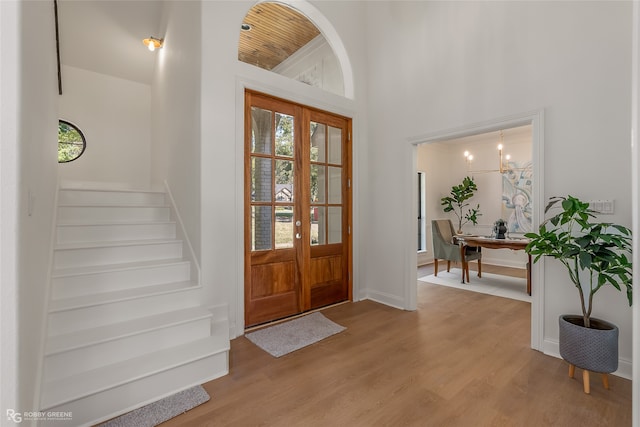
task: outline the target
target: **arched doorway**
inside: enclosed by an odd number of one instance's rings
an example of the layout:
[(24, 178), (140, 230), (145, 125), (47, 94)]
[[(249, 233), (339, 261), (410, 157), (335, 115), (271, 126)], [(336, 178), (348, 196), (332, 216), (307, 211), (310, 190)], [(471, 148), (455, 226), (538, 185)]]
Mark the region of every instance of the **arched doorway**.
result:
[[(241, 40), (243, 32), (253, 35), (257, 25), (264, 26), (266, 25), (264, 8), (259, 9), (258, 21), (248, 19), (251, 15), (250, 11), (243, 17), (243, 24), (256, 25), (244, 30), (239, 29), (238, 60), (245, 63), (240, 66), (241, 73), (238, 88), (238, 96), (242, 88), (243, 94), (249, 91), (262, 94), (276, 98), (287, 103), (298, 105), (304, 108), (310, 107), (310, 112), (315, 111), (334, 117), (341, 117), (350, 123), (350, 117), (353, 117), (353, 88), (353, 80), (350, 63), (343, 45), (335, 30), (326, 18), (312, 5), (303, 1), (294, 2), (258, 2), (253, 10), (259, 6), (267, 6), (267, 10), (272, 5), (276, 6), (273, 10), (278, 10), (283, 14), (292, 17), (291, 20), (304, 20), (313, 27), (310, 32), (311, 41), (294, 52), (290, 49), (294, 54), (311, 50), (317, 54), (317, 50), (309, 49), (309, 45), (313, 46), (321, 37), (335, 66), (332, 76), (339, 77), (339, 85), (333, 86), (341, 88), (339, 92), (328, 90), (327, 86), (313, 84), (314, 81), (306, 81), (300, 78), (283, 79), (271, 73), (262, 72), (270, 67), (264, 67), (254, 63), (250, 65), (258, 66), (261, 70), (245, 66), (246, 63), (251, 63), (241, 51)], [(322, 207), (317, 203), (325, 203), (320, 201), (311, 201), (314, 209), (308, 209), (304, 207), (298, 207), (286, 200), (290, 191), (292, 195), (303, 190), (295, 188), (295, 183), (290, 190), (285, 183), (275, 183), (283, 177), (274, 175), (273, 180), (274, 185), (272, 196), (273, 206), (269, 209), (264, 208), (265, 201), (251, 201), (253, 190), (247, 192), (246, 184), (252, 180), (246, 178), (246, 170), (252, 171), (250, 166), (249, 169), (245, 169), (245, 175), (243, 181), (246, 186), (241, 189), (245, 194), (245, 198), (249, 193), (249, 208), (246, 202), (242, 208), (245, 214), (245, 218), (260, 218), (259, 228), (270, 229), (274, 232), (288, 224), (283, 218), (291, 211), (292, 215), (299, 211), (302, 227), (306, 226), (311, 221), (311, 230), (308, 236), (302, 233), (301, 239), (312, 246), (303, 250), (302, 259), (307, 259), (309, 269), (318, 269), (316, 264), (322, 262), (314, 257), (314, 252), (323, 252), (329, 246), (335, 245), (334, 236), (331, 231), (332, 227), (330, 218), (336, 218), (337, 205), (329, 200), (327, 206)], [(344, 265), (341, 273), (334, 269), (335, 274), (330, 278), (312, 276), (300, 279), (311, 284), (307, 287), (303, 286), (296, 291), (300, 296), (297, 301), (292, 298), (283, 305), (289, 308), (285, 312), (293, 306), (297, 312), (313, 309), (332, 303), (324, 298), (335, 292), (329, 292), (331, 286), (330, 281), (338, 282), (337, 277), (342, 276), (344, 281), (348, 282), (347, 293), (347, 299), (351, 299), (351, 290), (354, 276), (350, 268), (353, 258), (350, 239), (351, 228), (349, 224), (343, 224), (342, 231), (349, 234), (342, 236), (342, 241), (346, 243), (348, 248)], [(251, 269), (247, 269), (247, 263), (240, 276), (244, 277), (245, 287), (238, 290), (238, 314), (244, 313), (244, 316), (237, 316), (237, 322), (246, 326), (264, 322), (269, 320), (261, 315), (249, 314), (250, 306), (244, 304), (249, 297), (256, 305), (262, 296), (264, 289), (253, 292), (251, 287), (246, 288), (248, 282), (251, 286), (257, 283), (260, 288), (258, 279), (254, 283)], [(327, 160), (325, 166), (321, 165), (315, 160), (311, 159), (311, 164), (303, 167), (309, 169), (310, 174), (298, 174), (299, 186), (309, 182), (311, 191), (313, 194), (313, 174), (310, 170), (321, 166), (326, 168), (327, 175), (323, 179), (327, 178), (331, 173), (336, 171), (337, 163)], [(243, 241), (246, 248), (255, 244), (255, 249), (262, 245), (263, 241), (253, 241), (255, 231), (254, 227), (258, 224), (256, 219), (253, 225), (245, 226), (241, 241)], [(246, 130), (252, 127), (245, 127), (242, 132), (238, 127), (238, 131), (245, 134), (245, 138), (242, 143), (243, 149), (237, 152), (242, 152), (243, 162), (246, 166), (246, 158), (260, 157), (259, 161), (264, 163), (267, 153), (255, 153), (246, 149)], [(321, 55), (309, 55), (312, 59), (306, 62), (307, 66), (311, 62), (318, 66), (322, 64), (322, 70), (326, 71), (326, 57)], [(337, 254), (329, 254), (323, 253), (323, 262), (335, 265), (342, 264)], [(350, 146), (353, 136), (350, 127), (344, 128), (342, 133), (344, 140), (345, 147)], [(275, 233), (272, 243), (272, 250), (279, 256), (281, 251), (290, 251), (289, 248), (275, 247), (285, 245), (280, 241), (275, 241)], [(348, 188), (341, 187), (346, 190), (343, 195), (351, 192), (352, 180), (345, 174), (340, 174), (340, 179)], [(342, 127), (326, 122), (321, 119), (311, 117), (311, 122), (320, 123), (326, 125), (328, 130), (335, 130)], [(266, 215), (264, 221), (261, 216), (253, 216), (261, 211), (273, 211), (272, 219), (269, 223), (270, 227), (266, 227), (267, 223)], [(273, 171), (277, 170), (277, 166), (288, 161), (279, 153), (273, 159)], [(323, 282), (328, 286), (323, 286), (327, 292), (322, 292), (315, 289), (316, 285)], [(252, 116), (246, 114), (246, 110), (241, 112), (238, 107), (237, 112), (239, 118), (241, 113), (246, 124), (247, 117)], [(326, 72), (321, 78), (315, 79), (315, 82), (327, 82)], [(314, 239), (316, 231), (325, 237), (324, 243), (320, 237)], [(254, 253), (249, 249), (249, 257), (245, 252), (245, 261), (248, 257), (253, 258)], [(341, 297), (335, 301), (345, 300), (344, 291), (340, 290)], [(268, 267), (258, 267), (253, 270), (269, 270), (272, 266)], [(289, 315), (282, 313), (270, 318), (273, 319)], [(298, 132), (302, 137), (309, 134), (303, 128), (302, 133)], [(294, 122), (306, 123), (307, 118), (301, 120), (300, 118)], [(260, 298), (252, 300), (254, 294), (261, 294)], [(271, 46), (275, 50), (274, 42), (264, 42)], [(313, 144), (318, 141), (311, 141), (312, 146), (306, 145), (313, 151)], [(350, 161), (343, 164), (350, 169)], [(340, 214), (339, 217), (348, 218), (349, 215)], [(279, 274), (286, 269), (276, 269)], [(294, 248), (298, 241), (294, 236)], [(313, 123), (310, 123), (309, 131), (313, 128)], [(300, 83), (307, 83), (311, 88)], [(302, 266), (303, 272), (308, 267)], [(259, 58), (258, 51), (254, 56)], [(275, 113), (283, 113), (275, 109)], [(305, 216), (309, 216), (309, 221), (306, 220)], [(265, 57), (259, 60), (265, 62)], [(320, 268), (320, 270), (326, 271), (328, 269)], [(278, 65), (271, 65), (272, 69)], [(273, 123), (275, 129), (277, 121)], [(311, 132), (311, 139), (315, 134)], [(344, 209), (343, 213), (351, 209)], [(263, 248), (262, 253), (268, 250)], [(293, 220), (294, 225), (298, 220)], [(313, 221), (318, 221), (317, 226)], [(246, 242), (250, 242), (248, 247)], [(246, 80), (242, 77), (246, 76)], [(256, 255), (264, 255), (260, 253)]]
[(245, 16), (241, 25), (238, 44), (238, 60), (276, 73), (335, 94), (353, 99), (353, 83), (350, 63), (346, 55), (345, 49), (335, 31), (325, 18), (314, 8), (305, 2), (296, 2), (294, 6), (279, 2), (262, 1), (253, 6)]

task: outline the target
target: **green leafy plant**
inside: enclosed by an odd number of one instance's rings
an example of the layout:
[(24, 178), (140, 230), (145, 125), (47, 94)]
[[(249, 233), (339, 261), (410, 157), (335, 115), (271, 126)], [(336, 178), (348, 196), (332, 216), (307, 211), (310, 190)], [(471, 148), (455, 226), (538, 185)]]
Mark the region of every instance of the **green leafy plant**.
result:
[(470, 208), (465, 211), (469, 204), (467, 201), (472, 198), (477, 190), (477, 186), (471, 177), (465, 177), (460, 185), (453, 186), (450, 192), (450, 196), (448, 196), (441, 198), (441, 205), (444, 206), (444, 213), (453, 212), (456, 216), (458, 220), (458, 226), (457, 230), (460, 234), (462, 231), (462, 226), (469, 222), (477, 225), (478, 217), (482, 215), (479, 210), (480, 208), (479, 204), (474, 208)]
[[(562, 211), (544, 221), (539, 228), (538, 233), (528, 233), (524, 236), (531, 239), (526, 248), (526, 252), (535, 257), (534, 262), (545, 256), (557, 259), (565, 266), (573, 283), (577, 289), (580, 297), (584, 326), (589, 328), (595, 293), (606, 285), (610, 285), (620, 291), (625, 287), (629, 305), (632, 305), (632, 275), (631, 248), (632, 242), (631, 231), (624, 226), (603, 222), (591, 222), (596, 217), (595, 212), (589, 209), (589, 204), (574, 197), (552, 197), (545, 209), (545, 215), (552, 208), (560, 203)], [(584, 295), (588, 291), (588, 302)], [(588, 282), (583, 286), (583, 279)]]

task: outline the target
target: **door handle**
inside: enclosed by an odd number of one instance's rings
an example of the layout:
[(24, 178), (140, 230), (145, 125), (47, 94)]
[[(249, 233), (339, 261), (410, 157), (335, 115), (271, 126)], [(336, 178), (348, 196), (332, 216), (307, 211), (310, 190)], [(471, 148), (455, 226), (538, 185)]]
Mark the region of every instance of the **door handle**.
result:
[(295, 239), (301, 239), (301, 235), (300, 233), (296, 233), (295, 237), (297, 238)]
[(301, 226), (301, 221), (299, 220), (298, 219), (295, 223), (296, 226), (299, 227)]

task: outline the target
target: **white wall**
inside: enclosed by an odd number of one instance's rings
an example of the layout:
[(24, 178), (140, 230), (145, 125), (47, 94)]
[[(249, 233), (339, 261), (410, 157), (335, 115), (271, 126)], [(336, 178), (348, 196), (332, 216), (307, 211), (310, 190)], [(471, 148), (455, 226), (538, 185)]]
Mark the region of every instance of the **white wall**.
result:
[(419, 147), (417, 155), (417, 170), (425, 173), (426, 187), (425, 186), (426, 198), (425, 202), (426, 206), (426, 252), (418, 255), (418, 264), (422, 265), (433, 261), (433, 245), (431, 220), (446, 217), (442, 210), (440, 202), (441, 195), (446, 188), (450, 188), (449, 183), (450, 166), (449, 159), (450, 153), (446, 146), (441, 144), (426, 144)]
[(85, 152), (77, 160), (59, 165), (59, 172), (63, 185), (67, 182), (92, 182), (107, 183), (113, 187), (147, 189), (150, 185), (150, 160), (151, 90), (147, 85), (69, 66), (62, 66), (63, 94), (60, 98), (60, 118), (68, 121), (79, 127), (85, 136), (87, 143)]
[(17, 3), (13, 2), (0, 2), (0, 139), (2, 143), (0, 147), (0, 284), (0, 343), (0, 410), (18, 407), (17, 402), (18, 374), (16, 370), (18, 358), (17, 289), (17, 250), (18, 240), (17, 236), (18, 218), (18, 162), (19, 142), (17, 136), (17, 112), (15, 107), (18, 100), (19, 51), (18, 40), (19, 29), (18, 24), (19, 17)]
[[(18, 282), (16, 304), (18, 325), (17, 374), (18, 384), (16, 410), (37, 410), (37, 393), (39, 382), (39, 366), (41, 361), (48, 279), (51, 259), (51, 244), (57, 176), (57, 151), (56, 142), (58, 113), (57, 74), (55, 58), (55, 41), (51, 36), (54, 32), (53, 8), (49, 2), (19, 2), (17, 7), (20, 12), (17, 18), (19, 58), (17, 80), (10, 79), (7, 84), (16, 86), (18, 99), (8, 98), (9, 107), (15, 110), (17, 141), (3, 141), (3, 145), (17, 143), (19, 168), (17, 219), (17, 230), (18, 253), (17, 276)], [(2, 300), (2, 304), (11, 304), (11, 301)], [(2, 346), (11, 345), (3, 341)], [(3, 45), (5, 40), (3, 31)]]
[(344, 95), (344, 89), (342, 73), (338, 61), (331, 48), (322, 35), (316, 37), (281, 63), (274, 67), (271, 71), (339, 95)]
[[(370, 288), (382, 294), (403, 295), (397, 284), (406, 269), (405, 250), (414, 234), (384, 213), (389, 205), (410, 213), (412, 193), (398, 189), (411, 188), (412, 174), (401, 172), (411, 169), (412, 148), (406, 139), (544, 108), (544, 170), (545, 198), (568, 193), (584, 199), (615, 199), (616, 213), (605, 219), (627, 225), (631, 222), (630, 151), (629, 141), (630, 115), (630, 82), (631, 2), (369, 2), (368, 6), (369, 136), (371, 183), (378, 197), (371, 199), (371, 211), (365, 233), (370, 262), (364, 279)], [(578, 298), (560, 264), (551, 261), (544, 264), (544, 349), (557, 354), (558, 314), (579, 311)], [(623, 295), (612, 289), (605, 289), (597, 295), (594, 315), (615, 322), (620, 328), (620, 346), (621, 368), (629, 372), (631, 356), (631, 312)]]
[[(200, 220), (201, 212), (200, 199), (201, 195), (200, 176), (201, 167), (200, 144), (200, 102), (201, 74), (200, 70), (201, 40), (200, 22), (201, 4), (196, 1), (172, 1), (164, 3), (163, 20), (160, 32), (165, 39), (165, 47), (156, 52), (158, 56), (151, 93), (153, 118), (151, 122), (152, 147), (151, 151), (152, 163), (152, 181), (155, 186), (161, 186), (166, 181), (171, 191), (197, 259), (200, 259)], [(217, 159), (204, 166), (216, 168), (221, 159)], [(216, 187), (215, 183), (208, 183), (209, 186)]]
[[(640, 150), (638, 146), (640, 127), (640, 3), (634, 1), (633, 8), (633, 19), (632, 86), (632, 125), (631, 134), (632, 156), (632, 176), (633, 204), (633, 232), (636, 237), (640, 232), (640, 201), (638, 197), (640, 186), (640, 174), (637, 170), (640, 166)], [(640, 260), (640, 244), (637, 238), (633, 241), (633, 252), (634, 274), (633, 282), (634, 288), (633, 294), (635, 302), (633, 310), (633, 326), (636, 332), (635, 337), (640, 327), (640, 306), (637, 302), (640, 296), (639, 286), (640, 282), (638, 272), (640, 272), (639, 264)], [(634, 338), (633, 349), (633, 362), (632, 395), (637, 403), (640, 393), (640, 340)], [(636, 403), (633, 407), (632, 426), (640, 425), (640, 406)]]

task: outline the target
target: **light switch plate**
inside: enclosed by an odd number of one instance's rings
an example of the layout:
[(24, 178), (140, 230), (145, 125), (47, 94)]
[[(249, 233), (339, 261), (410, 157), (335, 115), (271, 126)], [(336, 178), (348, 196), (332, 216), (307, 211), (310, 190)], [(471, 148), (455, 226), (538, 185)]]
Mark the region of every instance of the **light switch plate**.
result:
[(596, 200), (594, 201), (589, 201), (589, 208), (595, 212), (601, 214), (614, 214), (614, 200)]

